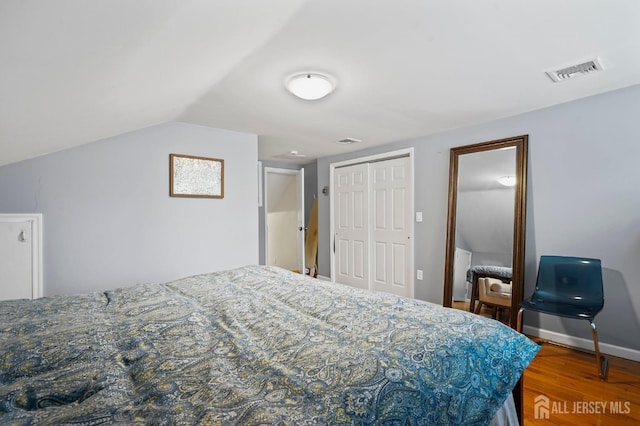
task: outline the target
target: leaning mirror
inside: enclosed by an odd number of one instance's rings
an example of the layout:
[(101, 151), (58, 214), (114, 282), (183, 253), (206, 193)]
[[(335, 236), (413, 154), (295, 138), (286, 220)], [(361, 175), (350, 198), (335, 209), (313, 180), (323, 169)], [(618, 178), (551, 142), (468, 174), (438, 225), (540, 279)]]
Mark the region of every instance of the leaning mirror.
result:
[(527, 135), (453, 148), (450, 152), (450, 164), (447, 233), (443, 305), (466, 310), (498, 319), (515, 328), (518, 308), (523, 296), (527, 146)]

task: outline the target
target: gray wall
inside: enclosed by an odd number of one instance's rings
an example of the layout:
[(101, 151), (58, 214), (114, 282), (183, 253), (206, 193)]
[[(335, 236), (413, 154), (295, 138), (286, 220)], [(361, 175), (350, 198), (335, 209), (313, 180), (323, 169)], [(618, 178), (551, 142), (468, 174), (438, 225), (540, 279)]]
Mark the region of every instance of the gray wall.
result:
[[(44, 285), (45, 295), (98, 291), (145, 282), (163, 282), (190, 275), (256, 263), (258, 258), (257, 176), (257, 136), (180, 123), (167, 123), (0, 168), (0, 213), (43, 213), (44, 243)], [(169, 198), (169, 153), (176, 153), (221, 158), (225, 160), (224, 199)]]
[[(415, 210), (423, 212), (424, 222), (415, 224), (415, 267), (424, 271), (425, 280), (416, 282), (416, 298), (442, 303), (442, 292), (446, 230), (449, 148), (525, 134), (529, 134), (529, 155), (525, 277), (525, 295), (531, 294), (535, 286), (538, 258), (544, 254), (593, 257), (603, 259), (606, 306), (597, 319), (601, 342), (640, 351), (640, 199), (638, 195), (640, 146), (638, 139), (640, 132), (640, 85), (621, 90), (484, 124), (340, 156), (329, 157), (318, 160), (318, 189), (329, 184), (329, 165), (333, 162), (409, 147), (415, 147)], [(528, 325), (568, 335), (591, 339), (588, 323), (529, 313), (524, 318)], [(319, 271), (321, 275), (330, 276), (330, 234), (322, 231), (319, 242)], [(319, 228), (329, 230), (329, 197), (320, 195)]]

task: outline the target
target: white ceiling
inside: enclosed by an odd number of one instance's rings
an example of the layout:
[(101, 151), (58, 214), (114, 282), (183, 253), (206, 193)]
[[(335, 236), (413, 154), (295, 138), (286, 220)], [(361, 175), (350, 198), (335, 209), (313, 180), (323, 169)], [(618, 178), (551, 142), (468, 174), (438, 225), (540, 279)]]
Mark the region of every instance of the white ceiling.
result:
[[(104, 0), (1, 0), (0, 5), (0, 164), (10, 163), (172, 120), (259, 134), (259, 159), (282, 161), (281, 155), (295, 149), (308, 158), (285, 160), (302, 164), (317, 158), (496, 119), (640, 83), (640, 1), (634, 0)], [(283, 86), (284, 79), (293, 72), (310, 70), (328, 72), (339, 82), (336, 91), (318, 102), (295, 99)], [(600, 58), (606, 70), (556, 84), (543, 73), (596, 57)], [(362, 139), (363, 143), (344, 147), (334, 142), (347, 137)]]
[(514, 147), (505, 149), (495, 149), (484, 151), (469, 153), (458, 156), (458, 192), (504, 189), (504, 186), (497, 181), (502, 176), (516, 176), (516, 149)]

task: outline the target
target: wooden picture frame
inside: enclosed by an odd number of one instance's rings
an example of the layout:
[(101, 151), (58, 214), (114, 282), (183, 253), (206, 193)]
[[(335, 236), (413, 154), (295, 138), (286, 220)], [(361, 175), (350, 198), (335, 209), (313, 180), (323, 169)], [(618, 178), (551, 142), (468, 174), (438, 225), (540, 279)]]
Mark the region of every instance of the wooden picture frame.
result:
[(169, 175), (170, 179), (170, 197), (217, 198), (224, 198), (224, 160), (215, 158), (176, 154), (170, 154), (170, 171)]

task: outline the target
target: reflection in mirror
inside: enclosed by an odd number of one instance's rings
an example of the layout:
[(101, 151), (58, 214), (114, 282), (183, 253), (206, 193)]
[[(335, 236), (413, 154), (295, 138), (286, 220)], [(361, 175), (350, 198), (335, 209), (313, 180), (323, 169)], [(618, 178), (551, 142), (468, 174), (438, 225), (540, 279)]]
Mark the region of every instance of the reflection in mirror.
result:
[[(453, 291), (453, 306), (479, 313), (491, 313), (492, 317), (505, 321), (505, 314), (511, 303), (512, 294), (511, 290), (513, 243), (513, 221), (514, 215), (516, 160), (515, 146), (502, 149), (485, 151), (460, 156), (458, 160), (458, 171)], [(485, 278), (493, 280), (485, 283)]]
[(466, 310), (498, 319), (514, 327), (518, 306), (522, 298), (523, 283), (524, 215), (527, 136), (514, 138), (455, 148), (451, 150), (448, 227), (445, 272), (444, 305)]

